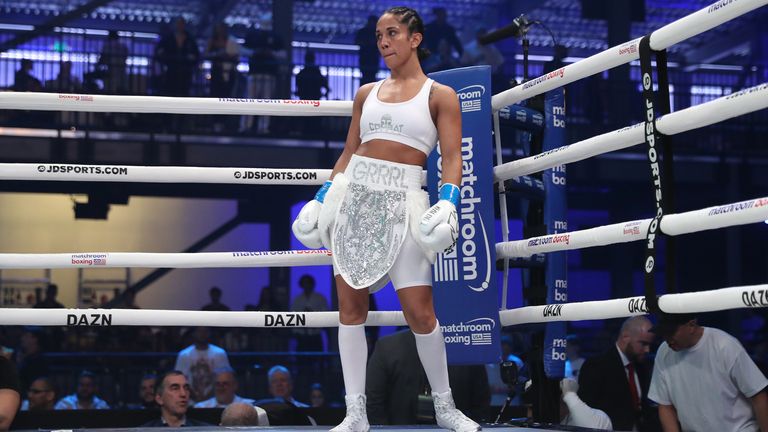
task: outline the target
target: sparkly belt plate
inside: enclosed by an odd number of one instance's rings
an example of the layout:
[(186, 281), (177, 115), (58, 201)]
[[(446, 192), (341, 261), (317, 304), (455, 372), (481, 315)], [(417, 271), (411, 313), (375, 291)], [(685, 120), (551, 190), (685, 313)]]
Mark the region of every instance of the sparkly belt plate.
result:
[(398, 255), (404, 239), (408, 232), (408, 212), (406, 204), (406, 193), (415, 188), (420, 188), (421, 167), (401, 164), (353, 155), (344, 175), (349, 179), (348, 188), (340, 206), (335, 221), (333, 236), (333, 258), (336, 268), (347, 283), (354, 288), (359, 289), (368, 288), (388, 273)]

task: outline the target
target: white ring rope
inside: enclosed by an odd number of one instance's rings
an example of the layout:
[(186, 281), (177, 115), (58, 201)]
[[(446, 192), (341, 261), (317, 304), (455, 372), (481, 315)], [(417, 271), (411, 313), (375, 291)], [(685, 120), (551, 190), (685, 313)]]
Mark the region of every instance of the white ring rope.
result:
[(191, 97), (92, 95), (27, 92), (0, 92), (0, 109), (14, 109), (37, 110), (95, 112), (154, 113), (219, 115), (261, 115), (284, 116), (340, 116), (349, 117), (352, 113), (352, 101), (329, 101), (265, 99), (209, 98)]
[(502, 326), (561, 321), (575, 321), (619, 318), (636, 315), (643, 315), (648, 312), (643, 308), (634, 308), (629, 305), (644, 304), (644, 297), (634, 297), (597, 301), (579, 302), (534, 306), (529, 306), (501, 311), (500, 318)]
[(80, 268), (107, 268), (130, 267), (153, 268), (228, 268), (251, 267), (285, 267), (330, 265), (332, 261), (331, 252), (326, 250), (290, 250), (286, 251), (253, 251), (231, 252), (183, 253), (122, 253), (118, 252), (84, 253), (14, 254), (10, 253), (0, 254), (0, 269)]
[(660, 296), (659, 301), (659, 306), (664, 312), (673, 313), (710, 312), (733, 309), (763, 307), (768, 307), (768, 284), (727, 288), (716, 290), (683, 293)]
[[(352, 101), (273, 100), (228, 98), (200, 98), (182, 97), (91, 95), (24, 92), (0, 92), (0, 109), (11, 109), (100, 112), (248, 115), (301, 116), (352, 116)], [(632, 61), (639, 58), (638, 38), (579, 61), (492, 97), (492, 106), (494, 111), (575, 81)], [(743, 0), (737, 1), (719, 0), (711, 5), (658, 29), (651, 34), (650, 45), (653, 50), (661, 50), (706, 31), (768, 3), (768, 0)]]
[[(11, 109), (99, 112), (292, 116), (351, 116), (352, 101), (269, 100), (90, 95), (0, 92), (0, 109)], [(2, 309), (0, 325), (52, 325), (56, 326), (145, 325), (187, 326), (200, 324), (227, 327), (338, 327), (338, 312), (235, 312), (75, 309)], [(264, 252), (167, 253), (0, 254), (0, 268), (146, 267), (151, 268), (253, 267), (275, 267), (331, 264), (329, 251), (268, 251)], [(76, 173), (76, 165), (55, 165), (67, 171), (44, 176), (39, 164), (2, 164), (2, 179), (40, 180), (276, 184), (320, 184), (323, 178), (295, 180), (288, 174), (314, 172), (319, 178), (325, 170), (287, 170), (239, 169), (245, 172), (264, 172), (266, 179), (236, 178), (236, 168), (130, 167), (131, 173), (101, 175), (100, 169), (114, 167), (98, 166)], [(492, 97), (493, 111), (575, 81), (632, 61), (639, 58), (639, 38), (562, 68)], [(644, 141), (642, 125), (638, 124), (539, 155), (494, 167), (496, 181), (534, 173), (558, 165), (638, 144)], [(537, 253), (644, 239), (650, 219), (578, 231), (496, 244), (499, 257), (528, 256)], [(672, 135), (768, 107), (768, 85), (761, 85), (665, 116), (657, 120), (657, 127), (663, 134)], [(648, 313), (642, 296), (624, 299), (527, 307), (500, 312), (502, 325), (555, 321), (615, 318)], [(768, 0), (720, 1), (654, 31), (649, 39), (651, 48), (659, 51), (767, 4)], [(660, 227), (665, 234), (673, 235), (765, 220), (768, 213), (768, 198), (664, 216)], [(768, 284), (704, 292), (665, 295), (659, 298), (659, 307), (666, 312), (696, 312), (748, 307), (768, 306)], [(402, 312), (369, 312), (367, 325), (406, 325)], [(527, 252), (530, 243), (540, 248)]]
[[(196, 326), (203, 325), (217, 327), (268, 327), (272, 328), (289, 327), (309, 327), (318, 328), (339, 326), (338, 311), (318, 312), (297, 312), (219, 311), (200, 311), (129, 309), (41, 309), (3, 308), (0, 317), (0, 325), (72, 326)], [(365, 326), (407, 326), (403, 313), (399, 311), (370, 311)]]
[[(198, 183), (264, 185), (322, 185), (330, 176), (332, 169), (291, 169), (257, 168), (152, 166), (98, 165), (35, 163), (0, 163), (0, 180), (65, 181), (153, 183)], [(422, 185), (426, 185), (427, 172), (422, 170)]]
[(88, 165), (80, 164), (0, 163), (0, 180), (67, 181), (154, 183), (199, 183), (265, 185), (321, 185), (330, 177), (332, 169), (295, 169), (195, 167), (161, 166)]
[[(107, 166), (99, 165), (44, 164), (2, 163), (0, 167), (0, 180), (104, 181), (127, 182), (250, 184), (291, 185), (320, 185), (329, 177), (331, 170), (321, 169), (222, 168), (206, 167)], [(496, 182), (534, 173), (562, 164), (571, 163), (601, 154), (633, 146), (644, 142), (643, 124), (637, 124), (537, 155), (493, 167)], [(706, 126), (768, 107), (768, 82), (757, 86), (664, 116), (657, 120), (657, 127), (660, 132), (671, 135)]]
[[(648, 314), (644, 296), (598, 301), (580, 302), (524, 307), (500, 312), (500, 319), (503, 326), (561, 321), (575, 321), (620, 318)], [(768, 284), (725, 288), (715, 290), (676, 294), (667, 294), (659, 297), (659, 306), (662, 311), (669, 313), (690, 313), (709, 312), (743, 308), (768, 307)]]
[[(253, 312), (229, 311), (225, 312), (161, 310), (111, 309), (36, 309), (4, 308), (0, 318), (0, 325), (79, 326), (194, 326), (203, 323), (210, 326), (225, 327), (338, 327), (338, 312)], [(618, 318), (648, 313), (643, 296), (630, 298), (524, 307), (500, 312), (500, 321), (503, 326), (560, 321), (574, 321)], [(660, 309), (670, 313), (686, 313), (707, 312), (748, 307), (768, 307), (768, 285), (753, 285), (702, 292), (664, 295), (659, 298)], [(398, 326), (407, 324), (401, 311), (373, 311), (368, 313), (366, 326)]]
[[(528, 257), (535, 254), (584, 248), (636, 241), (646, 240), (649, 225), (653, 219), (644, 219), (607, 225), (588, 229), (497, 243), (496, 250), (498, 258), (513, 258)], [(665, 234), (673, 236), (739, 225), (762, 222), (768, 219), (768, 197), (754, 199), (676, 214), (665, 215), (662, 219), (660, 229)]]
[[(494, 177), (497, 182), (535, 173), (560, 165), (579, 161), (601, 154), (634, 146), (645, 142), (644, 124), (640, 123), (593, 137), (536, 155), (513, 161), (494, 167)], [(768, 108), (768, 82), (701, 104), (668, 114), (656, 120), (656, 128), (665, 135), (673, 135), (709, 125), (752, 112)]]
[[(523, 84), (492, 96), (492, 106), (494, 111), (584, 78), (639, 59), (639, 45), (641, 37), (614, 47), (529, 81)], [(651, 33), (650, 46), (652, 50), (662, 50), (693, 36), (700, 34), (728, 21), (767, 4), (768, 0), (741, 0), (737, 2), (729, 0), (719, 0), (711, 5), (680, 19), (666, 25)]]

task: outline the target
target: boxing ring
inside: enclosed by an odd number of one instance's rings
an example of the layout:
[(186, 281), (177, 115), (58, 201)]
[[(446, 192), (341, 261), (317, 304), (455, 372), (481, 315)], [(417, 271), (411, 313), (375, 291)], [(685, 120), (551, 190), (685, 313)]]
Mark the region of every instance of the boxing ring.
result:
[[(768, 195), (653, 218), (634, 220), (593, 228), (509, 241), (504, 182), (586, 159), (647, 142), (647, 122), (632, 125), (535, 155), (505, 163), (501, 160), (499, 122), (495, 114), (497, 165), (493, 168), (494, 180), (499, 185), (503, 240), (495, 245), (497, 258), (505, 260), (505, 280), (500, 320), (503, 327), (524, 324), (618, 318), (658, 312), (671, 313), (693, 313), (768, 306), (768, 284), (727, 287), (710, 291), (659, 295), (657, 311), (646, 304), (648, 296), (523, 307), (506, 310), (506, 276), (509, 259), (528, 258), (534, 255), (647, 240), (650, 231), (672, 236), (768, 221)], [(106, 112), (295, 116), (351, 116), (352, 101), (244, 100), (142, 96), (79, 95), (0, 92), (0, 109)], [(322, 185), (332, 170), (241, 168), (118, 166), (34, 163), (4, 163), (0, 165), (0, 180), (109, 182), (204, 183), (276, 186)], [(79, 326), (192, 326), (202, 323), (218, 327), (268, 327), (278, 321), (300, 327), (333, 327), (339, 324), (337, 312), (227, 312), (115, 309), (58, 309), (36, 310), (7, 307), (0, 315), (0, 325)], [(150, 253), (80, 252), (49, 254), (0, 253), (0, 269), (86, 268), (90, 267), (197, 268), (325, 266), (331, 264), (330, 252), (323, 250), (291, 250), (283, 251), (241, 251), (206, 253)], [(573, 82), (639, 59), (641, 37), (574, 63), (491, 97), (494, 112)], [(712, 125), (735, 117), (768, 108), (768, 82), (651, 120), (658, 133), (669, 136)], [(768, 0), (742, 0), (738, 2), (719, 1), (650, 33), (646, 40), (652, 51), (659, 51), (768, 4)], [(400, 326), (406, 324), (401, 311), (371, 311), (366, 326)], [(412, 430), (407, 428), (381, 428), (389, 430)], [(527, 430), (519, 428), (499, 427), (511, 430)], [(245, 172), (258, 172), (246, 177)]]

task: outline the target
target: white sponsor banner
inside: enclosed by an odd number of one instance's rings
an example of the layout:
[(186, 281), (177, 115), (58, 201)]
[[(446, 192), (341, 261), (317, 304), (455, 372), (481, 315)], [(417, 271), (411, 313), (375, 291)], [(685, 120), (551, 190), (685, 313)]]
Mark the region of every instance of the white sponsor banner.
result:
[[(129, 326), (197, 326), (201, 323), (216, 327), (337, 327), (339, 323), (338, 312), (334, 311), (324, 312), (282, 312), (228, 311), (224, 312), (212, 311), (197, 311), (134, 309), (33, 309), (3, 308), (0, 317), (0, 325), (22, 325), (88, 327)], [(401, 326), (407, 325), (402, 311), (370, 311), (365, 326)]]
[[(67, 181), (145, 183), (187, 183), (285, 185), (321, 185), (331, 177), (332, 169), (311, 169), (219, 167), (136, 166), (124, 165), (97, 165), (33, 163), (0, 163), (0, 180)], [(426, 184), (426, 171), (422, 171), (422, 184)]]
[(145, 96), (94, 95), (90, 94), (65, 94), (30, 92), (0, 92), (0, 109), (48, 110), (57, 111), (152, 113), (220, 115), (259, 115), (282, 116), (340, 116), (349, 117), (352, 113), (352, 101), (332, 101), (220, 98)]
[[(644, 219), (607, 225), (589, 229), (536, 237), (520, 240), (497, 243), (496, 249), (498, 258), (524, 258), (540, 253), (577, 249), (644, 240), (652, 219)], [(666, 215), (661, 219), (661, 231), (668, 235), (678, 235), (752, 223), (762, 222), (768, 219), (768, 196), (734, 203), (710, 207), (683, 213)]]
[(189, 253), (131, 253), (109, 252), (35, 254), (16, 254), (8, 253), (0, 254), (0, 269), (53, 268), (78, 268), (99, 267), (103, 268), (128, 267), (155, 268), (212, 268), (257, 267), (286, 267), (320, 265), (330, 265), (332, 260), (331, 253), (326, 250), (291, 250), (287, 251), (256, 251)]
[(250, 168), (191, 167), (103, 165), (19, 163), (0, 163), (0, 180), (76, 181), (148, 183), (195, 183), (293, 185), (320, 185), (329, 179), (332, 169), (296, 169)]

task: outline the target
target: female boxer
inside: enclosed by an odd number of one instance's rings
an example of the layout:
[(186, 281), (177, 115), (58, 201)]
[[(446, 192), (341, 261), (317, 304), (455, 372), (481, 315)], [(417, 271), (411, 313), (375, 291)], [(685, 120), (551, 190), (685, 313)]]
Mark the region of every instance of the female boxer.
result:
[[(451, 88), (434, 82), (423, 73), (419, 60), (427, 53), (418, 47), (423, 41), (424, 24), (417, 12), (407, 7), (396, 7), (387, 10), (378, 20), (375, 35), (379, 51), (391, 73), (388, 79), (362, 86), (355, 95), (352, 118), (344, 150), (334, 167), (332, 177), (301, 211), (293, 225), (294, 235), (308, 247), (317, 248), (323, 245), (332, 250), (339, 305), (339, 347), (346, 391), (347, 414), (343, 422), (331, 431), (367, 431), (369, 427), (366, 412), (365, 382), (366, 368), (366, 341), (364, 328), (369, 306), (369, 295), (391, 280), (396, 290), (406, 321), (415, 335), (418, 353), (431, 387), (438, 426), (457, 431), (475, 431), (481, 428), (455, 408), (448, 380), (445, 346), (442, 333), (434, 312), (431, 276), (435, 253), (449, 250), (455, 245), (458, 231), (456, 209), (459, 203), (459, 187), (461, 180), (461, 118), (457, 95)], [(428, 209), (428, 196), (421, 188), (422, 167), (440, 140), (442, 180), (438, 203)]]

